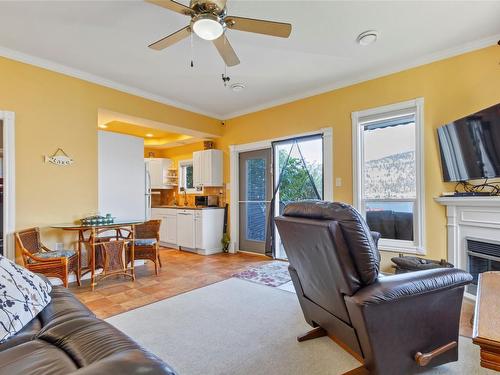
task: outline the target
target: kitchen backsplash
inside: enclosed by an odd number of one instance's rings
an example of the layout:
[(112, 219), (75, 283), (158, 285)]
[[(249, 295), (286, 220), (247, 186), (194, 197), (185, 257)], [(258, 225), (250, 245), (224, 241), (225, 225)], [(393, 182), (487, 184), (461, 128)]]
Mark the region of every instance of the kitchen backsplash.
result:
[[(184, 205), (184, 193), (180, 192), (176, 189), (153, 189), (153, 193), (159, 192), (161, 194), (152, 194), (152, 206), (172, 205), (175, 204)], [(196, 195), (215, 195), (219, 197), (219, 206), (223, 207), (225, 203), (225, 194), (223, 187), (205, 187), (203, 193), (195, 194), (187, 194), (188, 205), (193, 207), (195, 203), (194, 201)], [(219, 193), (222, 191), (222, 194)]]

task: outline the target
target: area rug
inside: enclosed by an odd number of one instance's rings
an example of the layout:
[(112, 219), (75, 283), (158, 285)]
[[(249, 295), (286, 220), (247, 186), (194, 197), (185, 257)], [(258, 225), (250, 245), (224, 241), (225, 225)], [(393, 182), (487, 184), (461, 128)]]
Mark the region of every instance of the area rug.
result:
[(244, 271), (231, 275), (234, 277), (248, 281), (273, 287), (277, 287), (290, 281), (291, 279), (288, 270), (288, 262), (280, 261), (273, 261), (262, 265), (249, 267)]
[[(232, 278), (112, 317), (107, 320), (174, 367), (180, 375), (332, 375), (341, 374), (358, 366), (358, 362), (332, 341), (325, 337), (301, 343), (296, 342), (296, 336), (311, 329), (305, 322), (295, 295), (279, 289)], [(460, 361), (424, 372), (429, 375), (468, 374), (495, 374), (479, 367), (479, 350), (469, 339), (460, 338)]]

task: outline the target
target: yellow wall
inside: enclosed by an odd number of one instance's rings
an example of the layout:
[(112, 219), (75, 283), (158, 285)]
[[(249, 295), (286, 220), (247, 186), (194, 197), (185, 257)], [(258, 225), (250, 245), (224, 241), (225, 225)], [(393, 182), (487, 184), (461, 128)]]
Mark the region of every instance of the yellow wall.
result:
[[(219, 135), (222, 131), (220, 123), (214, 119), (155, 102), (29, 65), (2, 58), (0, 58), (0, 109), (16, 112), (16, 225), (18, 229), (37, 225), (45, 229), (42, 233), (49, 244), (53, 243), (61, 232), (47, 230), (50, 224), (71, 221), (97, 211), (97, 112), (99, 107), (133, 116), (141, 117), (165, 123)], [(75, 161), (74, 165), (67, 167), (60, 167), (43, 163), (43, 156), (55, 152), (58, 147), (63, 148)]]
[[(425, 98), (425, 158), (427, 242), (428, 257), (437, 258), (446, 257), (445, 209), (435, 203), (433, 197), (452, 187), (442, 184), (435, 131), (437, 127), (447, 122), (500, 102), (500, 47), (493, 46), (487, 48), (305, 99), (226, 121), (223, 129), (217, 120), (189, 112), (11, 60), (0, 58), (0, 109), (16, 112), (16, 227), (23, 228), (34, 225), (45, 227), (54, 223), (74, 220), (97, 210), (97, 109), (101, 108), (223, 136), (216, 141), (217, 148), (225, 151), (225, 180), (229, 179), (228, 146), (311, 131), (326, 127), (334, 127), (334, 176), (343, 178), (343, 186), (334, 189), (335, 200), (352, 202), (351, 123), (351, 112), (421, 97)], [(53, 152), (60, 146), (77, 161), (72, 167), (57, 167), (43, 163), (43, 156)], [(160, 156), (177, 160), (189, 158), (192, 151), (203, 148), (200, 143), (161, 151)], [(51, 232), (48, 241), (55, 240), (55, 232)]]
[(236, 118), (226, 121), (223, 137), (217, 141), (217, 146), (225, 151), (225, 174), (227, 182), (229, 174), (228, 145), (239, 144), (313, 131), (326, 127), (333, 127), (334, 159), (334, 177), (342, 177), (343, 187), (334, 187), (334, 198), (339, 201), (352, 202), (352, 157), (351, 112), (422, 97), (424, 98), (425, 147), (426, 223), (426, 240), (427, 256), (438, 259), (446, 257), (445, 209), (434, 202), (434, 198), (444, 191), (453, 189), (450, 185), (446, 186), (442, 181), (435, 129), (443, 124), (500, 102), (500, 47), (492, 46), (487, 48), (333, 91), (323, 94)]

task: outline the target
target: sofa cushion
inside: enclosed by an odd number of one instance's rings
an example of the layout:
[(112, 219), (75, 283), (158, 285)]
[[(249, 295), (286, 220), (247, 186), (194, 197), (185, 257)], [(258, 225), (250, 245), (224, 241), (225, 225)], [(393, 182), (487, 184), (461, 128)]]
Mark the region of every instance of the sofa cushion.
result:
[(77, 368), (73, 361), (61, 350), (55, 346), (40, 340), (34, 340), (10, 348), (0, 352), (0, 373), (4, 374), (41, 375), (39, 374), (62, 375), (66, 375), (77, 370)]
[(87, 366), (95, 362), (103, 359), (115, 353), (139, 348), (138, 344), (126, 335), (108, 323), (97, 318), (91, 317), (82, 317), (68, 320), (54, 326), (51, 325), (42, 329), (38, 334), (37, 338), (56, 345), (61, 349), (66, 352), (79, 367)]
[[(57, 250), (55, 251), (50, 251), (33, 253), (32, 255), (36, 257), (44, 259), (63, 258), (69, 258), (75, 255), (75, 251), (71, 250)], [(29, 263), (35, 263), (37, 262), (30, 258), (28, 260)]]
[(114, 374), (141, 375), (175, 375), (174, 370), (164, 362), (157, 357), (150, 353), (139, 349), (135, 349), (116, 353), (99, 361), (78, 370), (74, 375), (91, 375)]
[(360, 278), (364, 285), (369, 285), (376, 281), (380, 270), (380, 256), (369, 228), (364, 219), (358, 211), (348, 204), (337, 202), (330, 202), (313, 200), (290, 203), (286, 206), (284, 212), (284, 216), (298, 217), (302, 217), (314, 219), (337, 221), (339, 224)]
[(33, 340), (36, 336), (36, 334), (42, 329), (42, 324), (40, 320), (39, 315), (33, 319), (26, 325), (16, 334), (12, 336), (7, 340), (0, 344), (0, 352), (15, 346), (20, 345), (26, 342)]
[(51, 300), (50, 294), (51, 290), (51, 285), (37, 275), (18, 265), (4, 257), (0, 255), (0, 344), (20, 331), (48, 305)]
[(51, 293), (52, 300), (38, 316), (41, 322), (43, 327), (50, 325), (52, 326), (60, 322), (84, 316), (89, 316), (94, 317), (95, 315), (67, 289), (61, 286), (54, 286)]

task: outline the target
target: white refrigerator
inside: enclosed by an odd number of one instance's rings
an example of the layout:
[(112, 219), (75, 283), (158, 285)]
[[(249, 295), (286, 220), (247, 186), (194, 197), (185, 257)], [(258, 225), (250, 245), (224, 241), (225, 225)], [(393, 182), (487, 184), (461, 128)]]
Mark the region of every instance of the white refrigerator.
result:
[(104, 131), (98, 131), (98, 208), (100, 216), (109, 213), (118, 220), (148, 220), (150, 213), (150, 191), (148, 181), (148, 176), (144, 160), (144, 142), (143, 138)]

